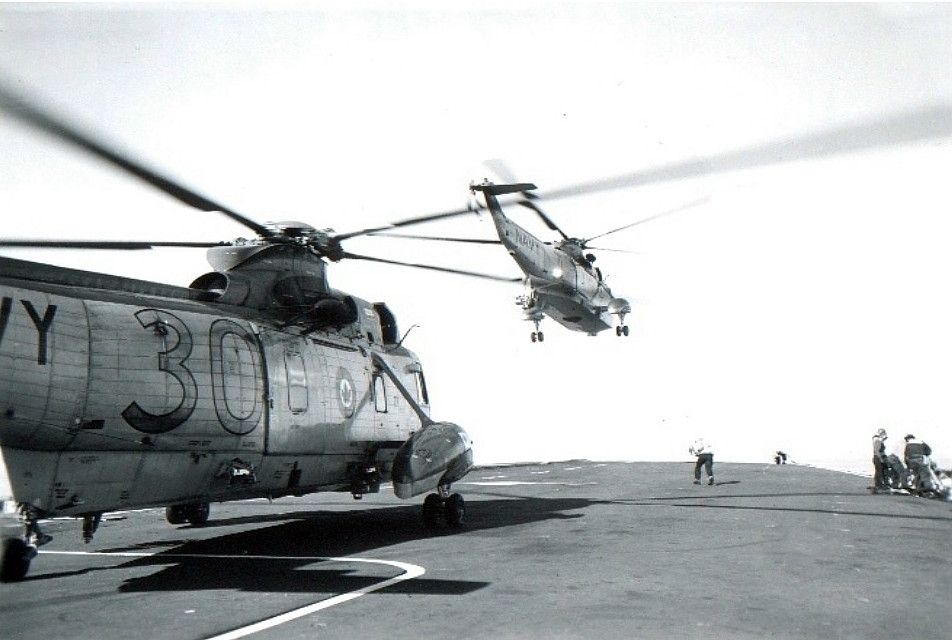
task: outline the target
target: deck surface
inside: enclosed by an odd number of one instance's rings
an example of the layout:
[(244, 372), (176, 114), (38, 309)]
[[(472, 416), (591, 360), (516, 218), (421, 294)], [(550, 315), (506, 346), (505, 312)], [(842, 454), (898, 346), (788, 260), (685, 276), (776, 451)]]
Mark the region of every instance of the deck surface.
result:
[(81, 543), (79, 522), (59, 519), (45, 525), (56, 539), (41, 550), (25, 582), (0, 585), (0, 638), (310, 638), (335, 639), (409, 637), (470, 639), (653, 638), (854, 638), (947, 637), (952, 631), (952, 503), (906, 496), (870, 494), (867, 478), (801, 466), (716, 463), (716, 484), (695, 486), (690, 463), (560, 463), (477, 469), (455, 487), (467, 500), (466, 527), (431, 535), (421, 528), (420, 499), (404, 503), (387, 490), (356, 503), (345, 493), (214, 505), (210, 523), (202, 528), (167, 525), (161, 509), (107, 515), (91, 545)]

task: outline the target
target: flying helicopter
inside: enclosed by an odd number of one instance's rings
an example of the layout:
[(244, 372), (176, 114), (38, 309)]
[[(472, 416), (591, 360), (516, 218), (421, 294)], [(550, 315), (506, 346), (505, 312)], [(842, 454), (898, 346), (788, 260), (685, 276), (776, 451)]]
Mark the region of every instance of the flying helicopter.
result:
[[(259, 223), (176, 183), (29, 101), (0, 88), (0, 108), (23, 123), (80, 149), (203, 212), (220, 212), (254, 232), (255, 238), (212, 243), (31, 240), (2, 240), (1, 247), (137, 250), (165, 246), (206, 248), (212, 269), (185, 288), (0, 256), (0, 498), (3, 502), (0, 580), (8, 582), (24, 579), (38, 547), (51, 539), (39, 526), (42, 518), (65, 516), (83, 519), (83, 540), (90, 541), (104, 512), (130, 508), (164, 507), (170, 524), (208, 522), (211, 502), (334, 491), (351, 493), (355, 499), (377, 492), (389, 480), (397, 497), (408, 499), (424, 494), (423, 519), (425, 527), (461, 527), (466, 510), (462, 496), (451, 489), (473, 466), (472, 442), (462, 426), (432, 419), (421, 360), (403, 344), (395, 315), (384, 302), (370, 302), (328, 286), (327, 261), (362, 259), (493, 279), (510, 280), (487, 274), (375, 258), (345, 251), (341, 242), (375, 229), (338, 234), (299, 222)], [(396, 228), (459, 213), (453, 212), (394, 222), (378, 228)]]
[[(535, 323), (530, 338), (533, 343), (544, 341), (545, 335), (540, 328), (541, 322), (547, 315), (566, 328), (593, 336), (614, 326), (616, 336), (628, 336), (630, 330), (624, 319), (632, 310), (629, 301), (612, 293), (600, 268), (595, 266), (596, 257), (588, 250), (600, 250), (588, 244), (593, 240), (663, 217), (707, 201), (702, 199), (587, 238), (570, 237), (544, 212), (534, 192), (537, 188), (535, 184), (516, 182), (501, 162), (495, 161), (490, 164), (494, 171), (508, 179), (506, 184), (494, 184), (488, 180), (470, 185), (471, 194), (483, 194), (485, 206), (474, 199), (470, 206), (476, 213), (488, 209), (499, 240), (489, 240), (402, 234), (381, 231), (370, 234), (399, 238), (502, 245), (521, 269), (526, 292), (516, 297), (516, 303), (521, 307), (524, 319)], [(504, 212), (498, 196), (521, 194), (516, 203), (533, 211), (549, 229), (558, 233), (562, 239), (554, 242), (544, 242), (511, 219)], [(607, 251), (627, 251), (618, 249), (600, 249)]]
[[(516, 298), (525, 318), (533, 322), (536, 328), (530, 335), (532, 342), (544, 341), (544, 334), (539, 328), (546, 314), (568, 329), (594, 335), (615, 325), (616, 336), (629, 335), (629, 329), (625, 322), (626, 315), (631, 312), (631, 305), (626, 299), (614, 296), (607, 285), (600, 269), (594, 266), (595, 256), (587, 252), (589, 240), (569, 237), (533, 201), (531, 192), (538, 187), (530, 183), (518, 183), (498, 185), (486, 181), (471, 185), (472, 193), (482, 193), (493, 220), (499, 240), (525, 275), (527, 293)], [(554, 243), (543, 242), (505, 215), (497, 196), (520, 192), (524, 197), (519, 203), (530, 208), (540, 216), (550, 229), (556, 231), (562, 236), (562, 240)], [(617, 316), (617, 324), (612, 321), (611, 316)]]

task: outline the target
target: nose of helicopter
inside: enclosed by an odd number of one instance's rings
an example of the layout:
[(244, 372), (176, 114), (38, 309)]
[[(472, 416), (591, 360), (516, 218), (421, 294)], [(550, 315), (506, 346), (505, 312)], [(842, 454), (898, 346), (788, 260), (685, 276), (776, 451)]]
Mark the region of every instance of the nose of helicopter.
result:
[(620, 298), (613, 298), (609, 304), (609, 312), (613, 314), (626, 314), (631, 312), (631, 305), (626, 299)]
[(393, 462), (392, 481), (395, 493), (399, 498), (406, 499), (435, 489), (440, 486), (447, 486), (463, 477), (473, 466), (472, 444), (470, 438), (462, 428), (452, 423), (444, 422), (433, 424), (415, 434), (400, 447)]

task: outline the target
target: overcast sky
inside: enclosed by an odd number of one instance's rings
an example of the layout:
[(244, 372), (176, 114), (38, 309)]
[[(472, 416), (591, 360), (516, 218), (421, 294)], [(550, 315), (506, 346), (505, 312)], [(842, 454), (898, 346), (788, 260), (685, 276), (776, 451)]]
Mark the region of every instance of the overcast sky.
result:
[[(952, 5), (536, 3), (444, 5), (437, 3), (322, 3), (320, 11), (286, 5), (0, 5), (0, 75), (11, 85), (178, 180), (258, 221), (295, 219), (344, 232), (412, 216), (458, 208), (467, 201), (469, 181), (492, 177), (482, 162), (499, 157), (542, 194), (615, 176), (641, 176), (639, 186), (546, 201), (545, 210), (568, 234), (587, 237), (701, 198), (707, 203), (606, 238), (599, 244), (638, 252), (597, 254), (614, 292), (633, 301), (629, 338), (580, 336), (547, 320), (545, 343), (533, 345), (514, 299), (522, 287), (380, 265), (342, 263), (331, 267), (332, 286), (366, 299), (387, 301), (404, 329), (417, 325), (405, 344), (422, 356), (436, 418), (454, 421), (471, 431), (479, 463), (577, 458), (687, 460), (687, 446), (697, 434), (711, 437), (722, 460), (765, 461), (780, 447), (802, 462), (867, 467), (870, 435), (882, 425), (897, 439), (910, 431), (932, 443), (940, 462), (952, 467), (952, 302), (948, 280), (952, 270), (952, 122)], [(85, 239), (225, 240), (250, 233), (221, 215), (196, 212), (100, 163), (0, 116), (0, 188), (4, 236)], [(4, 250), (4, 255), (185, 285), (209, 268), (200, 249), (122, 253)], [(346, 246), (351, 251), (517, 276), (516, 264), (500, 249), (358, 237)], [(420, 232), (491, 237), (491, 222), (471, 216), (415, 229)], [(524, 210), (511, 215), (546, 241), (556, 237)], [(816, 153), (842, 147), (858, 148), (851, 153)], [(821, 132), (820, 143), (796, 144)]]

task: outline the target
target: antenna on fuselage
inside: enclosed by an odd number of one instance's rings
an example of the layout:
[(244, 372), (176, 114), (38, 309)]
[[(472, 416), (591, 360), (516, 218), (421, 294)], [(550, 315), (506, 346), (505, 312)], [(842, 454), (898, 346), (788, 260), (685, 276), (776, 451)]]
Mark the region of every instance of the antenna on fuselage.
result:
[(413, 324), (404, 334), (395, 346), (398, 347), (402, 346), (402, 344), (407, 337), (413, 329), (419, 327), (419, 325), (415, 324)]

